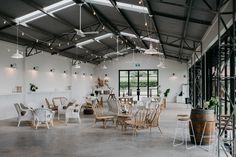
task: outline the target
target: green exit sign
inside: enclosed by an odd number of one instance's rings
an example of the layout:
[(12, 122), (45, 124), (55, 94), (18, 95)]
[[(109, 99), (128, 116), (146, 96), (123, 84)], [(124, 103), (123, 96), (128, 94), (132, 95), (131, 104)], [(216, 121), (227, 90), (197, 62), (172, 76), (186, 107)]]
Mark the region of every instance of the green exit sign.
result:
[(140, 67), (140, 65), (141, 64), (137, 63), (136, 62), (135, 67)]

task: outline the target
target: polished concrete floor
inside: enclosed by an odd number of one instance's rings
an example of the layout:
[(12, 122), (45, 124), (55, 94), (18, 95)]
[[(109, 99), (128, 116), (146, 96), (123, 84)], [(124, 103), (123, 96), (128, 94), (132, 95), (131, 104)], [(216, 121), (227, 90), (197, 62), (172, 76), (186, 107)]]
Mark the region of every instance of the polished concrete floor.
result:
[(176, 122), (176, 115), (180, 113), (189, 113), (190, 111), (185, 104), (168, 104), (167, 108), (161, 115), (161, 127), (163, 134), (160, 133), (156, 127), (150, 135), (149, 130), (144, 130), (138, 131), (137, 137), (132, 135), (132, 129), (122, 133), (121, 129), (117, 129), (109, 123), (106, 129), (101, 128), (101, 124), (97, 123), (97, 127), (93, 127), (93, 116), (86, 117), (82, 116), (82, 124), (70, 123), (66, 126), (62, 124), (49, 129), (43, 128), (36, 130), (31, 127), (26, 123), (23, 123), (18, 129), (16, 126), (16, 121), (15, 119), (0, 121), (0, 157), (76, 157), (153, 157), (204, 157), (212, 154), (198, 147), (188, 150), (182, 145), (173, 148), (172, 144)]

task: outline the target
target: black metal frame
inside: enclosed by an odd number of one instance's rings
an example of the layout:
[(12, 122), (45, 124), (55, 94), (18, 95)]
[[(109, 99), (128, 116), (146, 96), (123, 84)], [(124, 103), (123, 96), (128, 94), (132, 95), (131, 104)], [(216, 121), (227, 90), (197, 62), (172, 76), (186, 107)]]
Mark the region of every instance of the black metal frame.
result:
[[(150, 95), (149, 90), (149, 71), (157, 71), (157, 87), (159, 84), (159, 69), (136, 69), (130, 70), (130, 69), (128, 70), (119, 70), (118, 75), (119, 79), (118, 77), (119, 80), (118, 85), (119, 83), (118, 92), (119, 97), (120, 95), (120, 72), (125, 71), (129, 72), (128, 73), (128, 95), (130, 92), (130, 71), (137, 71), (138, 73), (138, 77), (137, 75), (138, 81), (138, 85), (137, 89), (139, 89), (139, 71), (147, 71), (147, 97), (151, 96)], [(138, 96), (138, 100), (139, 100), (139, 96), (141, 95), (136, 95)], [(157, 89), (158, 91), (158, 86)]]
[[(235, 126), (235, 110), (234, 112), (235, 104), (235, 79), (236, 75), (235, 74), (236, 36), (236, 23), (235, 19), (236, 9), (236, 1), (232, 0), (233, 6), (231, 11), (223, 12), (219, 9), (230, 1), (217, 1), (218, 19), (218, 41), (207, 51), (205, 55), (198, 59), (192, 66), (189, 70), (190, 96), (194, 108), (198, 102), (198, 92), (197, 83), (195, 79), (199, 76), (196, 73), (197, 65), (202, 65), (200, 69), (202, 71), (201, 76), (202, 74), (201, 80), (202, 86), (200, 86), (203, 95), (202, 100), (207, 101), (213, 96), (219, 97), (219, 101), (220, 105), (216, 109), (217, 118), (218, 122), (218, 128), (219, 132), (218, 137), (218, 143), (217, 147), (218, 153), (218, 157), (221, 155), (220, 151), (221, 147), (225, 153), (229, 153), (235, 157), (236, 154), (235, 149)], [(224, 140), (227, 135), (226, 127), (228, 128), (231, 127), (233, 136), (231, 139)], [(233, 22), (232, 27), (228, 28), (225, 21), (225, 17), (229, 18), (229, 15)], [(221, 121), (223, 115), (229, 117), (225, 119), (226, 123)], [(221, 29), (224, 28), (226, 32), (222, 36)], [(228, 124), (232, 121), (232, 126)]]

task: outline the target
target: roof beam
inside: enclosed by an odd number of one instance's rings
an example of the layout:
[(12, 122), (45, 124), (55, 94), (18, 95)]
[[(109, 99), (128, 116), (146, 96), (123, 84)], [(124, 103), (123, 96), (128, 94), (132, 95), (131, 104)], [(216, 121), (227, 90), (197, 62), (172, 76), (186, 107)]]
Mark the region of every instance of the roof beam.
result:
[[(186, 17), (184, 17), (180, 16), (167, 13), (155, 11), (153, 11), (154, 15), (156, 15), (169, 18), (177, 20), (185, 21), (186, 19)], [(207, 26), (211, 25), (211, 21), (207, 21), (193, 18), (189, 18), (189, 22), (200, 24), (209, 25)], [(192, 7), (188, 8), (191, 9), (191, 8)]]
[(110, 0), (111, 3), (118, 13), (124, 18), (126, 22), (129, 26), (130, 28), (141, 41), (146, 48), (148, 48), (148, 46), (144, 41), (140, 39), (140, 33), (136, 30), (134, 25), (133, 24), (125, 14), (124, 11), (117, 7), (117, 5), (116, 0)]
[(188, 2), (189, 2), (188, 4), (189, 8), (187, 9), (186, 10), (187, 15), (186, 18), (185, 24), (183, 28), (182, 37), (181, 41), (180, 42), (179, 58), (181, 61), (181, 55), (183, 51), (184, 44), (184, 40), (188, 31), (188, 29), (190, 17), (192, 10), (193, 0), (189, 0)]
[(120, 37), (121, 40), (125, 43), (132, 48), (133, 48), (137, 47), (128, 39), (124, 36), (121, 35), (120, 32), (116, 26), (104, 15), (97, 9), (91, 4), (87, 4), (87, 2), (85, 6), (87, 7), (85, 9), (89, 10), (92, 15), (93, 15), (93, 11), (95, 11), (97, 19), (102, 22), (102, 24), (106, 26), (112, 33)]
[[(160, 42), (163, 52), (164, 56), (166, 54), (165, 51), (163, 44), (163, 42), (161, 38), (159, 28), (158, 30), (156, 19), (155, 20), (154, 16), (151, 17), (154, 24), (154, 26), (156, 30), (156, 32), (158, 36)], [(152, 8), (150, 2), (146, 0), (148, 7), (147, 7), (150, 14), (150, 15), (154, 15), (153, 9)]]
[[(75, 54), (70, 53), (66, 52), (62, 52), (59, 50), (54, 48), (52, 51), (48, 46), (47, 46), (43, 44), (39, 43), (36, 45), (34, 45), (34, 47), (40, 50), (47, 52), (52, 53), (52, 52), (57, 53), (63, 56), (70, 58), (72, 58), (72, 59), (76, 57)], [(17, 44), (16, 39), (16, 37), (12, 35), (6, 33), (0, 32), (0, 40)], [(34, 42), (27, 39), (21, 38), (19, 36), (18, 41), (18, 43), (21, 45), (32, 47), (32, 46), (34, 43)]]

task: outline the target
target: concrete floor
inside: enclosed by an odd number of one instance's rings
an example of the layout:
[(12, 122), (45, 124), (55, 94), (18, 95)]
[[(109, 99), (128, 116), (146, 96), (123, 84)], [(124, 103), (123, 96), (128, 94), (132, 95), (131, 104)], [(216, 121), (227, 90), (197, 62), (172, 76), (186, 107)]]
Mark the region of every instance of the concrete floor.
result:
[(66, 126), (64, 125), (56, 126), (50, 129), (42, 128), (36, 130), (24, 123), (18, 129), (16, 126), (16, 120), (8, 120), (0, 121), (0, 157), (56, 157), (122, 157), (120, 156), (129, 157), (190, 157), (201, 157), (210, 156), (210, 153), (198, 147), (193, 149), (188, 150), (182, 145), (173, 148), (172, 144), (176, 122), (176, 115), (179, 113), (188, 113), (191, 111), (183, 104), (168, 104), (167, 108), (161, 115), (161, 128), (164, 134), (161, 134), (156, 127), (150, 135), (149, 130), (143, 130), (139, 131), (137, 136), (132, 136), (132, 129), (122, 133), (121, 129), (115, 129), (115, 127), (108, 124), (108, 128), (105, 129), (101, 128), (101, 123), (97, 123), (97, 127), (93, 128), (93, 116), (86, 117), (82, 116), (82, 124), (70, 123)]

